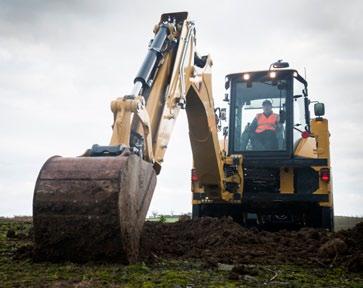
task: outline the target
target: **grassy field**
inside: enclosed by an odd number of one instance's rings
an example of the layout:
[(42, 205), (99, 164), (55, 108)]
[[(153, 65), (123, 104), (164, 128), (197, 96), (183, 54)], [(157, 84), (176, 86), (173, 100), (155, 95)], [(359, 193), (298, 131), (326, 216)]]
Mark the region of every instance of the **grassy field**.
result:
[(361, 222), (363, 222), (363, 217), (353, 217), (339, 216), (335, 216), (334, 221), (335, 219), (335, 231), (339, 231), (344, 229), (348, 229), (353, 227), (357, 224)]
[[(273, 287), (363, 287), (363, 276), (348, 272), (341, 268), (333, 268), (305, 267), (290, 265), (247, 265), (235, 267), (221, 263), (216, 267), (206, 267), (205, 264), (192, 261), (166, 261), (161, 259), (157, 263), (147, 265), (143, 263), (127, 266), (116, 263), (89, 263), (85, 264), (65, 263), (34, 263), (29, 254), (32, 243), (30, 234), (31, 222), (28, 218), (19, 218), (14, 220), (0, 219), (0, 287), (180, 287), (258, 287), (262, 286)], [(343, 223), (341, 218), (339, 223)]]

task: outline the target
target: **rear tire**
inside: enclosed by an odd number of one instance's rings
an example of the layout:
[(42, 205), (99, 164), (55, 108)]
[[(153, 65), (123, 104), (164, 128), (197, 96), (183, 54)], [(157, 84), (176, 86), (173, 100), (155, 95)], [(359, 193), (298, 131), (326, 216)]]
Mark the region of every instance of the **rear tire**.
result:
[(315, 228), (328, 229), (326, 230), (333, 231), (334, 229), (334, 215), (333, 208), (327, 207), (322, 207), (318, 206), (309, 210), (307, 217), (308, 221), (307, 222), (307, 226)]

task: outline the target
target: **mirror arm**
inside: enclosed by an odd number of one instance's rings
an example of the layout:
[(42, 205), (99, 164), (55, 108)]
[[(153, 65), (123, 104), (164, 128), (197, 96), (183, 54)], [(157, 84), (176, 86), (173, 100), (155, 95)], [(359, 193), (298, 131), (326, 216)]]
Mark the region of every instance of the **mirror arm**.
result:
[[(300, 132), (301, 133), (305, 132), (296, 127), (294, 127), (292, 128)], [(309, 132), (309, 131), (308, 130), (308, 132)]]
[(306, 131), (311, 132), (310, 122), (311, 118), (310, 117), (310, 113), (309, 106), (311, 102), (308, 98), (308, 94), (307, 85), (304, 85), (305, 87), (303, 91), (302, 90), (304, 97), (305, 115), (306, 128), (305, 126)]

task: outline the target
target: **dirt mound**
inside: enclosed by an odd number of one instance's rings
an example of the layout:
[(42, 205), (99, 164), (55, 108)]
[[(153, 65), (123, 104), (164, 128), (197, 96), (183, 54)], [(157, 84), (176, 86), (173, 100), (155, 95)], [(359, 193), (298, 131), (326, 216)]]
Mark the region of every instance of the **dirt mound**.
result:
[(346, 251), (341, 256), (339, 260), (343, 263), (345, 263), (349, 269), (351, 271), (355, 272), (359, 272), (363, 271), (363, 222), (357, 224), (354, 228), (347, 230), (343, 230), (336, 233), (335, 237), (342, 239), (346, 243), (347, 247)]
[(298, 231), (289, 231), (283, 230), (276, 232), (260, 231), (256, 229), (248, 229), (242, 227), (228, 218), (202, 218), (197, 220), (190, 220), (173, 223), (164, 223), (146, 222), (142, 236), (141, 249), (142, 260), (149, 262), (156, 261), (160, 258), (199, 259), (212, 266), (218, 263), (239, 264), (283, 264), (287, 263), (300, 264), (312, 264), (325, 266), (336, 265), (344, 265), (352, 271), (362, 272), (363, 248), (363, 221), (352, 229), (335, 233), (309, 228), (304, 228)]
[[(316, 265), (326, 267), (343, 266), (353, 272), (363, 272), (363, 221), (350, 230), (343, 230), (336, 233), (310, 228), (303, 228), (298, 231), (291, 231), (283, 230), (275, 232), (261, 231), (255, 228), (250, 229), (242, 227), (229, 218), (203, 218), (192, 220), (184, 219), (175, 223), (146, 222), (142, 233), (141, 242), (140, 260), (148, 263), (157, 262), (162, 259), (195, 259), (204, 263), (209, 267), (218, 266), (218, 263), (232, 264), (237, 267), (252, 264), (281, 264)], [(32, 247), (28, 246), (16, 254), (16, 258), (28, 257), (32, 252)], [(115, 256), (107, 257), (107, 260), (122, 261)], [(92, 258), (92, 261), (105, 261), (103, 256), (98, 258)], [(8, 238), (14, 237), (13, 231), (8, 231)], [(100, 228), (95, 226), (95, 230), (100, 229), (104, 231), (104, 227)], [(83, 262), (80, 258), (71, 261)], [(33, 254), (33, 259), (37, 260), (36, 254)], [(51, 261), (58, 260), (58, 258), (48, 259)]]

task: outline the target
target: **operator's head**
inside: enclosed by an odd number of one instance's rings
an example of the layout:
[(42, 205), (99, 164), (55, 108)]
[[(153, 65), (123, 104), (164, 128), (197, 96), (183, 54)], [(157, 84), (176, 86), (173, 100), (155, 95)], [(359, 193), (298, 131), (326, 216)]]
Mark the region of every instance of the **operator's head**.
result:
[(263, 112), (266, 114), (270, 114), (272, 111), (272, 104), (270, 100), (265, 100), (265, 102), (264, 100), (262, 104), (263, 110)]

